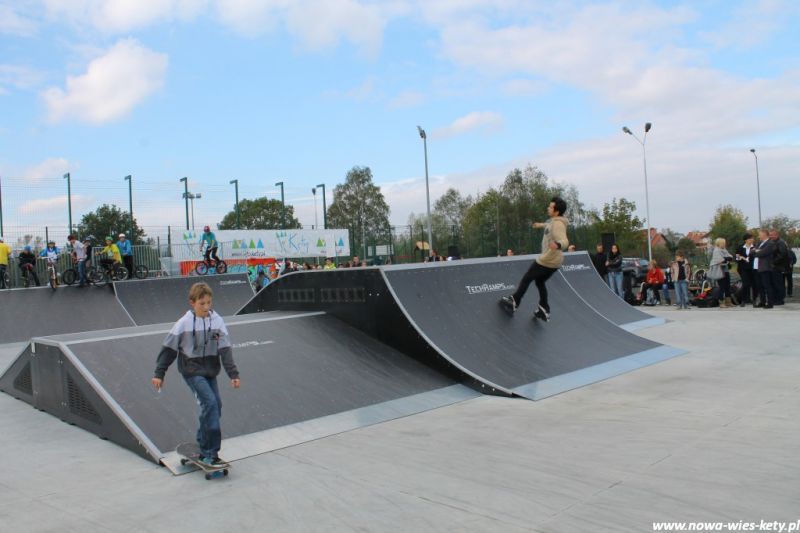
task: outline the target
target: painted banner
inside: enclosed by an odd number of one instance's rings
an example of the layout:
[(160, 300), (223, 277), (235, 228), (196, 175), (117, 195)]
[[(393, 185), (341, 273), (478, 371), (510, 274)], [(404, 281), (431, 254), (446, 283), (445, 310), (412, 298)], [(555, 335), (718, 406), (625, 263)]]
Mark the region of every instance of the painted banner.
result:
[[(217, 240), (224, 249), (224, 259), (285, 258), (337, 257), (350, 255), (349, 230), (336, 229), (318, 230), (288, 229), (286, 230), (219, 230), (214, 232)], [(183, 231), (181, 241), (173, 240), (173, 257), (182, 257), (185, 249), (199, 246), (201, 232)]]

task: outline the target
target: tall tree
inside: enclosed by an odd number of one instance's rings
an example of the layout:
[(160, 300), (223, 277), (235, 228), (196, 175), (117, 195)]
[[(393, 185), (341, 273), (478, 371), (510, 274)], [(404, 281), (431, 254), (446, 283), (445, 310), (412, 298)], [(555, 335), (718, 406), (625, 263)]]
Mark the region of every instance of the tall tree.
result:
[(643, 221), (635, 215), (636, 203), (623, 198), (612, 198), (612, 202), (604, 204), (601, 214), (594, 215), (598, 218), (596, 224), (600, 232), (613, 232), (620, 249), (623, 255), (643, 254), (646, 246), (646, 237), (642, 230)]
[(747, 230), (747, 218), (741, 210), (731, 205), (724, 205), (718, 207), (711, 222), (710, 229), (711, 236), (715, 239), (721, 237), (726, 239), (727, 248), (732, 251), (741, 242), (743, 235)]
[(800, 220), (790, 218), (788, 215), (783, 214), (779, 214), (763, 220), (763, 227), (769, 229), (776, 229), (783, 239), (786, 239), (789, 234), (800, 226)]
[[(241, 228), (250, 230), (263, 229), (280, 229), (282, 224), (282, 205), (280, 200), (261, 197), (252, 200), (246, 199), (239, 200), (239, 208)], [(236, 213), (235, 209), (226, 214), (219, 225), (220, 230), (236, 229)], [(291, 229), (302, 227), (299, 220), (294, 217), (294, 209), (292, 205), (286, 204), (286, 228)]]
[(332, 227), (349, 229), (350, 233), (351, 252), (355, 255), (359, 254), (366, 255), (365, 248), (368, 244), (388, 244), (391, 239), (391, 228), (389, 222), (389, 208), (379, 187), (374, 184), (371, 168), (354, 166), (347, 174), (344, 183), (335, 186), (333, 193), (333, 201), (328, 208), (328, 225)]
[[(471, 196), (463, 197), (457, 189), (450, 188), (435, 202), (432, 217), (432, 222), (434, 237), (434, 241), (442, 254), (447, 252), (445, 245), (461, 246), (464, 230), (464, 221), (468, 210), (473, 202)], [(417, 217), (411, 224), (417, 223)], [(426, 221), (427, 217), (423, 217), (422, 222)]]
[(77, 227), (78, 236), (83, 237), (92, 235), (100, 242), (105, 236), (111, 236), (116, 240), (118, 233), (125, 233), (130, 241), (134, 244), (142, 244), (146, 235), (144, 231), (139, 227), (134, 216), (133, 223), (133, 235), (130, 235), (131, 222), (129, 212), (121, 209), (113, 205), (103, 204), (94, 211), (83, 215)]

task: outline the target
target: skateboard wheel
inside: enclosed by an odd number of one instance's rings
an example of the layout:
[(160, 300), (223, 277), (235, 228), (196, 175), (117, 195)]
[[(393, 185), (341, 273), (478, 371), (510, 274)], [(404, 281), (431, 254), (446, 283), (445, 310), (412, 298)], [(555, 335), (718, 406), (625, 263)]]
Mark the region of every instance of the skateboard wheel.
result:
[(212, 478), (211, 474), (207, 473), (205, 475), (205, 479), (207, 480), (211, 480)]
[(185, 466), (186, 465), (188, 461), (185, 459), (181, 459), (180, 462), (182, 466)]
[(223, 474), (224, 476), (228, 476), (229, 472), (226, 468), (224, 471), (223, 469)]

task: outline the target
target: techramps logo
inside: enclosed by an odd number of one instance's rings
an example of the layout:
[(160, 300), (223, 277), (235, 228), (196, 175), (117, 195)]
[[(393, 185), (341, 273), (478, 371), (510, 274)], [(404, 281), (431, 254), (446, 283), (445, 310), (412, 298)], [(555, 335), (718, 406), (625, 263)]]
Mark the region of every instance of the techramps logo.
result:
[(562, 265), (562, 270), (566, 272), (587, 271), (594, 268), (585, 264), (576, 264), (574, 265)]
[(465, 285), (466, 292), (470, 295), (506, 291), (516, 289), (515, 285), (502, 282), (496, 283), (486, 283), (479, 285)]
[(221, 286), (236, 285), (244, 284), (248, 283), (244, 280), (228, 280), (224, 281), (220, 281), (219, 285)]

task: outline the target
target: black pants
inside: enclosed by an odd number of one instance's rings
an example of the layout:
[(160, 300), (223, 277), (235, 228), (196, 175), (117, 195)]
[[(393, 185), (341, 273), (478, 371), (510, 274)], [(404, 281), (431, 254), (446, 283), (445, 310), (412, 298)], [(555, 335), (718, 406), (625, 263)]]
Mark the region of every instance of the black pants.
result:
[(792, 280), (793, 275), (792, 271), (790, 271), (784, 274), (785, 278), (786, 295), (790, 297), (793, 295), (793, 278)]
[(720, 289), (719, 299), (729, 298), (731, 295), (730, 276), (730, 272), (725, 272), (723, 277), (717, 281), (718, 285)]
[(220, 261), (217, 255), (217, 251), (218, 247), (214, 247), (208, 248), (205, 252), (204, 257), (206, 262), (207, 262), (211, 259), (210, 258), (216, 262)]
[(543, 266), (534, 261), (519, 283), (517, 291), (512, 295), (518, 308), (531, 282), (535, 282), (537, 288), (539, 293), (539, 305), (549, 313), (550, 309), (548, 302), (548, 296), (545, 283), (558, 269)]
[(5, 278), (4, 274), (6, 273), (7, 269), (7, 265), (1, 264), (0, 265), (0, 289), (6, 289)]
[(23, 278), (28, 277), (32, 277), (35, 282), (35, 286), (40, 286), (40, 281), (37, 274), (35, 267), (29, 268), (26, 266), (21, 266), (20, 269), (21, 269)]
[(754, 274), (753, 270), (745, 270), (743, 267), (739, 272), (742, 281), (741, 292), (739, 297), (741, 303), (754, 303), (757, 297), (757, 293), (755, 285)]
[(774, 304), (783, 305), (786, 291), (785, 283), (784, 278), (785, 280), (784, 271), (772, 271), (773, 286), (775, 293), (775, 300)]
[(122, 257), (125, 268), (128, 270), (128, 279), (134, 278), (133, 277), (133, 256), (131, 255), (126, 255)]
[(767, 305), (774, 305), (776, 302), (776, 292), (773, 283), (773, 275), (771, 271), (759, 271), (758, 276), (760, 288), (760, 295), (761, 303)]

